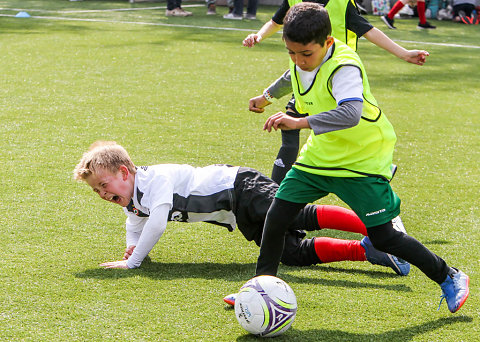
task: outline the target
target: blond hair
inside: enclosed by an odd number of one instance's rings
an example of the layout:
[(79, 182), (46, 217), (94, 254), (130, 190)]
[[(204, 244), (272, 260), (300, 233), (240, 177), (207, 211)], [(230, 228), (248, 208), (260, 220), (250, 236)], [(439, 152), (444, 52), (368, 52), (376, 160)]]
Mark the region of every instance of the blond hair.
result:
[(115, 174), (119, 170), (120, 166), (125, 165), (132, 174), (136, 174), (136, 168), (127, 152), (124, 148), (113, 141), (97, 141), (92, 144), (87, 152), (83, 154), (82, 158), (73, 171), (73, 177), (75, 180), (84, 181), (91, 175), (96, 173), (100, 170), (106, 170)]

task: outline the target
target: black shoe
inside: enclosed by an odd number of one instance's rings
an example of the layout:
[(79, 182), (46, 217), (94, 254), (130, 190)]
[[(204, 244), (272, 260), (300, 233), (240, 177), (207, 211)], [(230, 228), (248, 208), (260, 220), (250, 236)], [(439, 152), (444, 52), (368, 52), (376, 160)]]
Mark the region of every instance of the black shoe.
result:
[(381, 17), (382, 21), (391, 29), (396, 29), (396, 27), (394, 25), (394, 20), (389, 18), (387, 15), (385, 15)]
[(436, 29), (436, 26), (431, 25), (428, 21), (426, 22), (424, 23), (426, 24), (421, 24), (419, 21), (419, 24), (417, 26), (418, 29)]

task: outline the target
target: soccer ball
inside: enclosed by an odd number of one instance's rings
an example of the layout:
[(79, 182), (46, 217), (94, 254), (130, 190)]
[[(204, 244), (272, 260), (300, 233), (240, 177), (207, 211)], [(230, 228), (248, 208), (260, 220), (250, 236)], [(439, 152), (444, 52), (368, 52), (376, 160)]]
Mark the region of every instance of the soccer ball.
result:
[(297, 307), (296, 297), (290, 286), (282, 280), (273, 276), (259, 276), (251, 279), (242, 286), (235, 299), (235, 314), (238, 321), (243, 328), (252, 334), (265, 337), (270, 337), (277, 336), (287, 331), (292, 324), (296, 315)]

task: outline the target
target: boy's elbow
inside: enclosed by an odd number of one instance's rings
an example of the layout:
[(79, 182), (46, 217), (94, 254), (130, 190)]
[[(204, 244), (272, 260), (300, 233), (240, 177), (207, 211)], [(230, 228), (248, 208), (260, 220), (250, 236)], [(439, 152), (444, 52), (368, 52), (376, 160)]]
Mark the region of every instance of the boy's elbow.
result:
[(356, 101), (347, 101), (342, 103), (341, 105), (344, 109), (349, 119), (351, 127), (353, 127), (359, 124), (362, 116), (363, 108), (363, 103), (362, 101), (358, 101), (354, 100)]
[(359, 124), (361, 119), (361, 113), (362, 115), (361, 111), (360, 113), (354, 116), (352, 120), (353, 126), (355, 126)]

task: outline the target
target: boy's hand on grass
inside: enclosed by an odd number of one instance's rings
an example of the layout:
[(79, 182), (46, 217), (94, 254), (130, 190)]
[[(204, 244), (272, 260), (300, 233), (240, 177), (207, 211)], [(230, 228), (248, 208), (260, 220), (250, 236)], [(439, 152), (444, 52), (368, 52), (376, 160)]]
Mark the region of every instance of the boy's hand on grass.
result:
[(430, 56), (428, 55), (430, 54), (426, 51), (422, 50), (408, 50), (406, 55), (402, 58), (406, 61), (413, 64), (419, 65), (423, 65), (426, 61), (426, 57)]
[(261, 95), (257, 96), (249, 100), (249, 110), (256, 113), (263, 113), (264, 111), (264, 107), (265, 107), (272, 103), (268, 101), (263, 95)]
[(100, 266), (107, 269), (111, 268), (115, 268), (128, 269), (127, 262), (126, 260), (121, 260), (119, 261), (107, 262), (100, 264)]
[(134, 245), (130, 245), (132, 246), (128, 246), (125, 250), (125, 251), (124, 255), (123, 260), (127, 260), (132, 254), (136, 246)]

